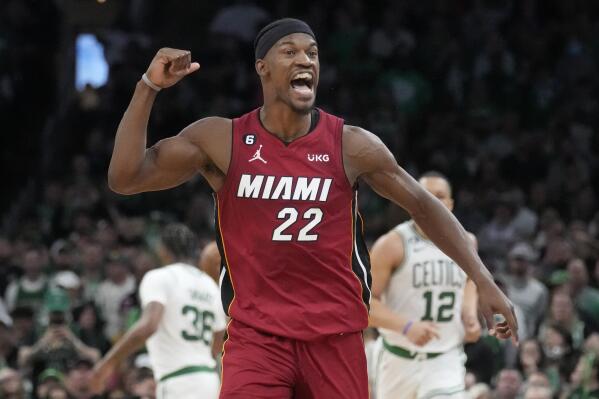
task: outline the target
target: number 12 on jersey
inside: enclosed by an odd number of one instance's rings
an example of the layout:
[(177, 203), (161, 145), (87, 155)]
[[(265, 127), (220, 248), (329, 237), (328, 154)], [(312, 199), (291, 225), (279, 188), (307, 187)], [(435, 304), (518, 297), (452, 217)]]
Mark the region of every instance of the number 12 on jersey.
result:
[(425, 314), (421, 320), (424, 321), (449, 322), (454, 318), (453, 309), (455, 302), (455, 293), (450, 291), (444, 291), (439, 294), (436, 303), (438, 306), (435, 319), (433, 312), (433, 304), (434, 300), (432, 291), (425, 291), (423, 295), (426, 302), (426, 307)]
[[(293, 241), (293, 235), (284, 232), (298, 220), (299, 212), (294, 208), (288, 207), (283, 209), (277, 214), (277, 219), (284, 220), (273, 232), (272, 239), (274, 241)], [(311, 231), (322, 221), (323, 213), (320, 208), (310, 208), (304, 212), (302, 218), (306, 220), (310, 220), (299, 232), (296, 240), (302, 242), (315, 241), (318, 239), (318, 234), (312, 234)]]

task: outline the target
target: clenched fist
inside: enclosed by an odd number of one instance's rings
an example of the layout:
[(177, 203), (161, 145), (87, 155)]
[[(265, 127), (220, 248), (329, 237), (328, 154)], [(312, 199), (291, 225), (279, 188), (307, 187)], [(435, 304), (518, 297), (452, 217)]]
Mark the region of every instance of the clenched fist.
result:
[(184, 77), (198, 70), (201, 66), (196, 62), (191, 62), (191, 51), (168, 48), (161, 48), (157, 53), (151, 62), (145, 74), (153, 84), (162, 88), (167, 88), (175, 84)]

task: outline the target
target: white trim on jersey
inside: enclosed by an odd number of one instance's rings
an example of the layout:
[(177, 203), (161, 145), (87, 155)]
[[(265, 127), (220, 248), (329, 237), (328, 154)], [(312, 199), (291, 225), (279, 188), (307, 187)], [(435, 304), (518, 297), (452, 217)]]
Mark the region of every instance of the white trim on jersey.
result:
[[(369, 302), (371, 301), (372, 297), (372, 293), (370, 288), (368, 285), (368, 276), (366, 268), (364, 264), (361, 259), (358, 249), (356, 237), (357, 237), (357, 233), (356, 235), (354, 231), (354, 248), (356, 256), (361, 267), (364, 275), (364, 281), (365, 285), (368, 290), (369, 294)], [(355, 224), (355, 228), (357, 228), (358, 215), (357, 212), (357, 206), (355, 208), (354, 220), (355, 220), (354, 226)], [(357, 205), (358, 198), (358, 195), (356, 190), (355, 195), (355, 199)]]

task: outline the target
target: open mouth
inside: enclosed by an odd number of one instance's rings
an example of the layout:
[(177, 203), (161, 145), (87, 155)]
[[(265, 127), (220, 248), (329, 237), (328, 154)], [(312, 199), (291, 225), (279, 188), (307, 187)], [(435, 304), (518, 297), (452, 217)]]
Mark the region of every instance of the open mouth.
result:
[(310, 73), (302, 72), (304, 73), (299, 73), (294, 76), (290, 83), (290, 87), (301, 94), (311, 94), (313, 86), (313, 78)]

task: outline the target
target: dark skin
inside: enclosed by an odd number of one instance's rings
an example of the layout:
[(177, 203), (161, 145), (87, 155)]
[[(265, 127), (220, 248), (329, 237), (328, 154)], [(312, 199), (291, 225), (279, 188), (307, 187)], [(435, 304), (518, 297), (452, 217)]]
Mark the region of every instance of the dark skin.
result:
[[(480, 306), (490, 332), (500, 338), (512, 338), (517, 343), (517, 324), (511, 303), (494, 283), (490, 274), (479, 258), (472, 242), (463, 228), (447, 208), (400, 167), (391, 152), (377, 136), (359, 127), (345, 125), (343, 132), (343, 158), (346, 175), (351, 184), (361, 181), (369, 185), (380, 195), (405, 209), (428, 237), (463, 269), (477, 286), (480, 294)], [(199, 172), (215, 192), (222, 187), (229, 166), (232, 138), (232, 121), (226, 118), (208, 117), (189, 125), (176, 136), (162, 140), (147, 149), (146, 133), (149, 116), (157, 93), (140, 80), (137, 85), (130, 104), (119, 125), (108, 175), (109, 186), (120, 194), (130, 194), (167, 189), (182, 184)], [(256, 61), (255, 67), (262, 83), (264, 103), (259, 116), (267, 129), (283, 141), (290, 142), (308, 133), (311, 120), (310, 111), (314, 105), (320, 67), (316, 42), (309, 35), (298, 33), (283, 37), (268, 52), (264, 58)], [(185, 76), (198, 70), (199, 64), (191, 62), (191, 55), (188, 51), (165, 48), (160, 50), (151, 62), (146, 74), (155, 85), (165, 88), (172, 86)], [(309, 90), (294, 90), (290, 80), (300, 72), (307, 73), (311, 79)], [(506, 321), (495, 324), (493, 314), (501, 314)]]

